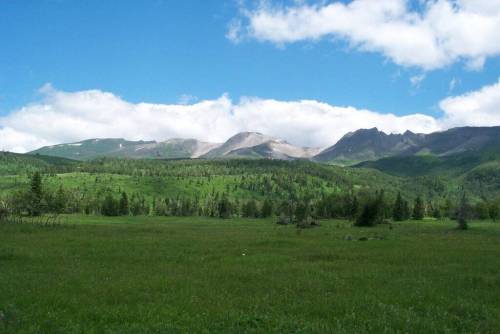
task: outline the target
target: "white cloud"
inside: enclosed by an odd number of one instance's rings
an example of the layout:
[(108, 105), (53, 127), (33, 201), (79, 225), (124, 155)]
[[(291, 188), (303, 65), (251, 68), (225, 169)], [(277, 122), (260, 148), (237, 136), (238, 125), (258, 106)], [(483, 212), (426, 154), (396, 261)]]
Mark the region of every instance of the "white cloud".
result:
[(417, 67), (427, 70), (440, 68), (461, 60), (465, 60), (467, 68), (474, 70), (482, 68), (486, 59), (500, 54), (500, 0), (422, 0), (423, 9), (419, 11), (411, 9), (407, 0), (354, 0), (346, 4), (337, 1), (331, 3), (319, 2), (318, 6), (299, 3), (288, 7), (272, 6), (266, 0), (253, 10), (242, 10), (242, 19), (247, 20), (243, 25), (240, 21), (237, 27), (231, 26), (227, 37), (234, 41), (239, 41), (243, 38), (252, 38), (281, 45), (301, 41), (313, 41), (325, 38), (346, 40), (353, 47), (363, 51), (378, 52), (400, 65)]
[(97, 90), (70, 92), (60, 91), (46, 85), (41, 91), (42, 96), (41, 100), (27, 105), (0, 119), (0, 150), (24, 152), (46, 145), (71, 142), (92, 138), (119, 137), (134, 140), (165, 140), (172, 137), (195, 138), (208, 141), (221, 142), (240, 131), (257, 131), (285, 139), (295, 144), (309, 146), (328, 146), (334, 143), (345, 133), (359, 128), (376, 126), (387, 132), (399, 132), (409, 129), (420, 132), (428, 132), (438, 129), (436, 121), (431, 117), (423, 115), (411, 115), (403, 117), (347, 107), (338, 107), (316, 101), (306, 100), (288, 102), (255, 98), (243, 98), (236, 104), (225, 95), (215, 100), (208, 100), (186, 105), (174, 104), (170, 105), (142, 103), (136, 104), (130, 103), (111, 93)]
[(445, 115), (441, 121), (444, 127), (450, 127), (463, 125), (478, 126), (487, 126), (500, 125), (500, 80), (495, 84), (484, 87), (477, 91), (472, 92), (459, 96), (447, 98), (440, 102), (440, 107), (444, 112)]
[(201, 101), (189, 105), (171, 104), (130, 103), (111, 93), (98, 90), (66, 92), (46, 86), (41, 90), (42, 98), (0, 119), (0, 150), (24, 152), (43, 146), (78, 141), (91, 138), (124, 138), (132, 140), (164, 140), (175, 137), (192, 138), (220, 143), (240, 131), (256, 131), (285, 139), (293, 144), (316, 147), (325, 147), (333, 144), (346, 133), (361, 128), (377, 127), (388, 133), (398, 133), (408, 131), (427, 133), (455, 126), (485, 126), (500, 125), (500, 82), (463, 95), (444, 99), (439, 105), (443, 112), (441, 119), (421, 114), (400, 116), (351, 107), (340, 107), (312, 100), (284, 101), (255, 98), (243, 98), (235, 104), (226, 94), (217, 99)]

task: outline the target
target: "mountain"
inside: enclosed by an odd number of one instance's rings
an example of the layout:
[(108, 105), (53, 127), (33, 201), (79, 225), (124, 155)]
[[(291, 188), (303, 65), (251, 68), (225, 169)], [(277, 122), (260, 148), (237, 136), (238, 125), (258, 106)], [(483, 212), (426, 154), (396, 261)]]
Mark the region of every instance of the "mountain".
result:
[(361, 161), (374, 160), (384, 157), (396, 155), (406, 151), (413, 147), (418, 146), (426, 136), (422, 134), (417, 134), (407, 131), (403, 134), (386, 134), (380, 131), (376, 128), (371, 129), (362, 129), (346, 134), (334, 145), (325, 149), (313, 158), (315, 161), (324, 162), (335, 162), (341, 164), (350, 164)]
[[(343, 165), (352, 165), (365, 161), (373, 161), (384, 158), (427, 155), (440, 157), (462, 153), (489, 149), (500, 150), (500, 127), (462, 127), (429, 134), (418, 134), (408, 131), (402, 134), (387, 134), (375, 128), (369, 129), (362, 129), (346, 134), (334, 145), (323, 150), (295, 146), (283, 140), (255, 132), (242, 132), (235, 135), (222, 144), (204, 142), (193, 139), (171, 139), (163, 142), (149, 141), (129, 141), (122, 139), (92, 139), (79, 142), (44, 147), (30, 153), (68, 158), (78, 160), (89, 160), (97, 157), (144, 158), (172, 159), (179, 158), (203, 158), (207, 159), (224, 158), (257, 158), (289, 160), (294, 159), (311, 159), (318, 162)], [(406, 163), (414, 163), (410, 158)]]
[(408, 155), (413, 154), (421, 155), (424, 154), (432, 154), (440, 156), (451, 155), (459, 153), (477, 150), (482, 150), (494, 148), (500, 146), (500, 125), (493, 127), (460, 127), (454, 128), (444, 131), (423, 135), (423, 139), (420, 144), (409, 148), (403, 153)]
[(155, 141), (129, 141), (122, 139), (109, 139), (90, 139), (79, 142), (42, 147), (29, 153), (61, 157), (79, 160), (88, 160), (100, 157), (141, 158), (195, 158), (218, 146), (218, 144), (203, 142), (193, 139), (172, 139), (159, 143)]
[(320, 150), (309, 148), (305, 148), (294, 146), (283, 140), (275, 138), (256, 132), (243, 132), (235, 135), (227, 140), (226, 142), (201, 157), (211, 159), (215, 158), (232, 157), (261, 158), (289, 160), (301, 158), (306, 159), (310, 158), (316, 154)]
[(345, 135), (334, 145), (324, 150), (314, 157), (315, 161), (342, 164), (353, 164), (365, 161), (376, 160), (382, 158), (398, 156), (427, 155), (443, 156), (472, 151), (500, 147), (500, 127), (461, 127), (428, 134), (417, 134), (407, 131), (402, 134), (386, 134), (376, 128), (370, 129), (362, 129)]
[(316, 149), (298, 147), (290, 144), (283, 140), (264, 135), (256, 132), (243, 132), (235, 135), (222, 144), (204, 142), (193, 139), (170, 139), (164, 142), (148, 141), (128, 141), (124, 139), (90, 139), (79, 142), (42, 147), (30, 153), (61, 157), (79, 160), (89, 160), (100, 157), (136, 158), (174, 159), (181, 158), (206, 158), (206, 159), (239, 157), (244, 158), (266, 158), (287, 160), (301, 158), (310, 158), (320, 151)]
[(376, 169), (385, 173), (398, 176), (414, 176), (435, 175), (457, 177), (461, 175), (467, 175), (468, 180), (475, 180), (479, 182), (489, 179), (488, 175), (498, 175), (500, 170), (500, 127), (462, 127), (424, 135), (420, 143), (405, 150), (398, 155), (387, 157), (373, 161), (364, 161), (354, 166)]

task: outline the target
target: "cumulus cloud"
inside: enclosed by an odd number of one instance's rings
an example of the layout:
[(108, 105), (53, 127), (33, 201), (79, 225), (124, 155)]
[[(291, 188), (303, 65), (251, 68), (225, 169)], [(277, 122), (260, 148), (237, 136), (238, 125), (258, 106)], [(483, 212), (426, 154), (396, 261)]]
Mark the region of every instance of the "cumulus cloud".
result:
[(283, 101), (255, 98), (243, 98), (235, 104), (226, 94), (214, 100), (207, 100), (185, 105), (171, 104), (130, 103), (111, 93), (98, 90), (93, 90), (74, 92), (65, 92), (47, 86), (41, 90), (42, 95), (40, 100), (27, 105), (0, 119), (0, 150), (24, 152), (46, 145), (71, 142), (92, 138), (124, 138), (132, 140), (156, 140), (160, 141), (175, 137), (192, 138), (220, 143), (240, 131), (257, 131), (285, 139), (292, 143), (305, 146), (324, 147), (333, 144), (345, 133), (356, 129), (376, 126), (387, 132), (401, 132), (409, 129), (419, 132), (429, 132), (438, 129), (437, 123), (432, 117), (418, 114), (405, 116), (399, 116), (358, 109), (351, 107), (338, 107), (312, 100), (290, 101)]
[(500, 125), (500, 80), (495, 84), (483, 87), (482, 89), (459, 96), (447, 98), (440, 102), (440, 107), (444, 112), (444, 116), (441, 121), (444, 127), (448, 127), (464, 125), (479, 126), (483, 126)]
[(431, 70), (444, 67), (458, 61), (465, 61), (467, 69), (477, 70), (482, 68), (487, 58), (500, 55), (500, 0), (421, 0), (422, 8), (417, 10), (408, 0), (353, 0), (347, 4), (339, 1), (328, 3), (319, 0), (317, 6), (300, 2), (288, 7), (270, 5), (268, 1), (261, 2), (254, 10), (244, 9), (237, 26), (233, 25), (229, 27), (228, 38), (234, 41), (240, 41), (244, 38), (251, 38), (281, 45), (301, 41), (314, 41), (322, 39), (345, 40), (354, 48), (364, 51), (381, 53), (398, 65), (417, 67), (427, 70)]
[(351, 107), (336, 106), (312, 100), (284, 101), (248, 97), (234, 103), (226, 94), (216, 99), (187, 104), (169, 104), (131, 103), (111, 93), (98, 90), (67, 92), (46, 85), (41, 91), (41, 98), (0, 119), (0, 150), (25, 152), (47, 145), (72, 142), (93, 138), (125, 138), (131, 140), (165, 140), (171, 138), (194, 138), (206, 141), (222, 142), (240, 131), (256, 131), (284, 139), (293, 144), (314, 147), (326, 147), (332, 145), (346, 133), (361, 128), (377, 127), (386, 133), (399, 133), (409, 130), (416, 132), (427, 133), (455, 126), (483, 126), (500, 125), (500, 82), (460, 96), (445, 98), (439, 105), (444, 115), (439, 118), (421, 114), (400, 116)]

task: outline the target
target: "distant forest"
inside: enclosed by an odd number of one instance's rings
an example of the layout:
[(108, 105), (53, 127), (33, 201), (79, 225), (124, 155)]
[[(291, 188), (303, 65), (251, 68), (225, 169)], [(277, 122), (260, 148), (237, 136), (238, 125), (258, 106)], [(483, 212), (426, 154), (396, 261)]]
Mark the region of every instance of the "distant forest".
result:
[(278, 221), (285, 224), (328, 218), (342, 218), (358, 222), (363, 215), (372, 215), (371, 221), (381, 222), (392, 220), (422, 219), (427, 217), (456, 219), (465, 197), (468, 217), (476, 219), (498, 219), (500, 200), (497, 194), (489, 187), (482, 187), (480, 181), (436, 175), (409, 177), (394, 176), (372, 169), (331, 166), (307, 161), (247, 160), (140, 160), (103, 158), (87, 162), (75, 162), (67, 159), (9, 154), (2, 154), (3, 163), (0, 168), (0, 215), (5, 216), (9, 214), (34, 216), (51, 213), (102, 215), (110, 216), (131, 215), (231, 217), (265, 217), (276, 216)]

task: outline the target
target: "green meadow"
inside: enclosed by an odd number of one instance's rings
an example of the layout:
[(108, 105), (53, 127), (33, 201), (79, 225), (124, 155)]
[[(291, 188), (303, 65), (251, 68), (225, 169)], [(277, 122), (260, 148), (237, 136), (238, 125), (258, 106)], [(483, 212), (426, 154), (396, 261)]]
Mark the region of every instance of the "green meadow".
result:
[(59, 226), (43, 226), (36, 224), (0, 224), (0, 333), (353, 333), (500, 333), (500, 224), (489, 221), (471, 222), (468, 231), (456, 231), (454, 222), (431, 220), (384, 224), (371, 228), (352, 227), (350, 222), (341, 220), (324, 220), (320, 227), (301, 230), (292, 225), (280, 226), (270, 219), (219, 219), (196, 217), (110, 217), (69, 215), (63, 217)]

